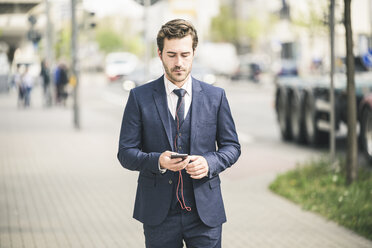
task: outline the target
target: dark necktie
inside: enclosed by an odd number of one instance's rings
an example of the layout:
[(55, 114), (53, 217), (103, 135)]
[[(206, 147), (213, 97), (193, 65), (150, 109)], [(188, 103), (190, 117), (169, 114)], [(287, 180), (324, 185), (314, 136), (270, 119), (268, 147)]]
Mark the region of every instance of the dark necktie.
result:
[(186, 90), (184, 89), (176, 89), (173, 91), (178, 97), (178, 98), (176, 110), (175, 117), (177, 123), (177, 127), (179, 130), (179, 128), (182, 124), (184, 120), (185, 108), (184, 95), (186, 94)]

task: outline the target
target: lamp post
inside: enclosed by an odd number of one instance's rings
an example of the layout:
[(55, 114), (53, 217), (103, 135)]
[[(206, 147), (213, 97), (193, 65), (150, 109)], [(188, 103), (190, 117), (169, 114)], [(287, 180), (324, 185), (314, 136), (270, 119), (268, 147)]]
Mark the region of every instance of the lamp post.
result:
[(80, 113), (78, 93), (79, 85), (79, 78), (77, 66), (77, 45), (78, 41), (77, 32), (78, 26), (77, 28), (76, 13), (76, 0), (71, 0), (71, 28), (72, 32), (71, 45), (71, 57), (72, 61), (71, 66), (71, 73), (72, 71), (71, 79), (73, 86), (74, 84), (73, 97), (73, 114), (74, 126), (76, 129), (80, 129)]

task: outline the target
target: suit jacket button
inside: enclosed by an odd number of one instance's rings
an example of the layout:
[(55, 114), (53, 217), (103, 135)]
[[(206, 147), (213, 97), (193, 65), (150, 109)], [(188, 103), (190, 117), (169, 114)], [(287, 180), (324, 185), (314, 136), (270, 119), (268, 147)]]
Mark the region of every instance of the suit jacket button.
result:
[(169, 184), (172, 184), (172, 180), (169, 180)]
[(211, 175), (213, 176), (217, 176), (217, 173), (215, 172)]

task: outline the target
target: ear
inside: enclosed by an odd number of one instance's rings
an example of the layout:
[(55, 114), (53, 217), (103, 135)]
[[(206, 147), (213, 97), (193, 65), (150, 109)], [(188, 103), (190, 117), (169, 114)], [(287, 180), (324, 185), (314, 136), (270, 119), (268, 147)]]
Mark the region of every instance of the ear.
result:
[(158, 50), (157, 50), (159, 58), (162, 59), (162, 53), (159, 49), (158, 47)]

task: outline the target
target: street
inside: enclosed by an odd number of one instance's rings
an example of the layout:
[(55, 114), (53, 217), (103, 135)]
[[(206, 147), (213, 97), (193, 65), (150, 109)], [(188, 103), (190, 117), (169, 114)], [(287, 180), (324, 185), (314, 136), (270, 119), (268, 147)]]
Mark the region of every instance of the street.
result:
[[(108, 84), (102, 74), (91, 73), (82, 75), (80, 91), (81, 119), (81, 131), (73, 130), (71, 102), (66, 106), (43, 107), (41, 89), (37, 86), (32, 93), (31, 109), (16, 109), (16, 91), (0, 95), (0, 246), (5, 248), (32, 247), (42, 248), (67, 247), (126, 247), (130, 248), (144, 247), (143, 226), (132, 218), (132, 214), (138, 173), (123, 169), (116, 158), (117, 146), (122, 115), (128, 95), (119, 84)], [(295, 167), (297, 163), (325, 153), (326, 149), (314, 149), (282, 142), (280, 137), (273, 106), (274, 86), (267, 80), (258, 85), (245, 82), (230, 83), (221, 81), (216, 85), (225, 88), (242, 146), (242, 155), (235, 165), (221, 174), (222, 189), (228, 221), (223, 227), (223, 248), (268, 247), (372, 247), (372, 243), (348, 230), (315, 214), (303, 211), (300, 207), (270, 192), (267, 187), (276, 174)]]

